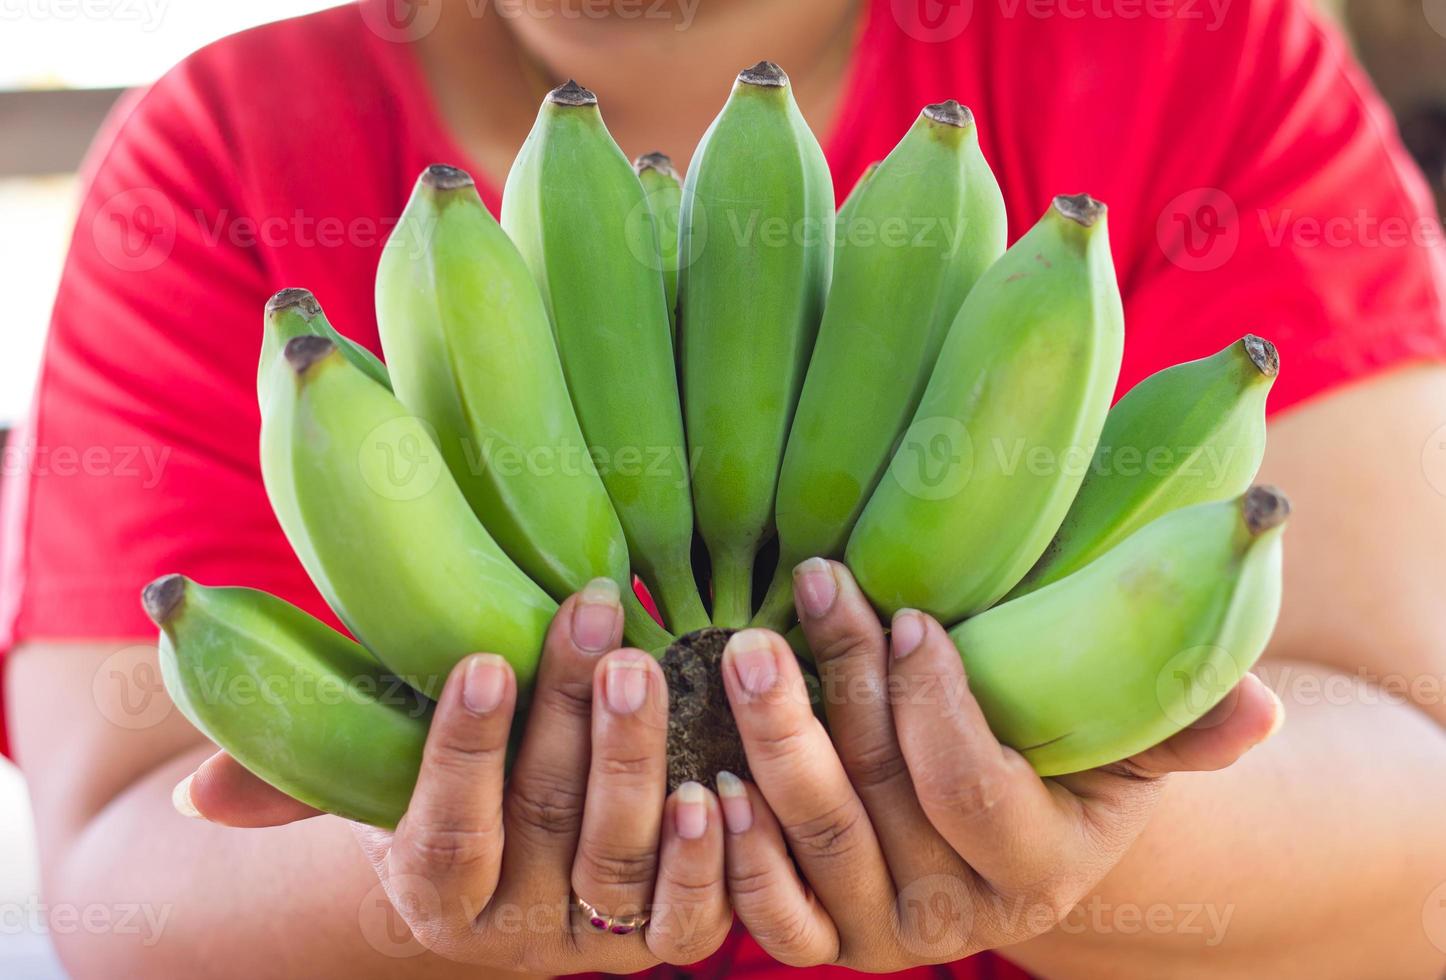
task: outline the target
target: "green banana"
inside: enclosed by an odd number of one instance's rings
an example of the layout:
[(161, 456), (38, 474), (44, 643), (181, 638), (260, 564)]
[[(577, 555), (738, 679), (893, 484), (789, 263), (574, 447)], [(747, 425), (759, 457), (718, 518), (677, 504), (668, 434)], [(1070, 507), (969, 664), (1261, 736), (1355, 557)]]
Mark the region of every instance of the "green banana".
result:
[(812, 556), (837, 557), (917, 407), (944, 338), (976, 280), (1006, 251), (1006, 222), (1003, 196), (982, 154), (972, 113), (954, 101), (927, 106), (892, 153), (849, 199), (841, 213), (832, 285), (785, 452), (775, 506), (781, 562), (754, 624), (783, 629), (793, 615), (792, 568)]
[(428, 426), (346, 360), (329, 339), (303, 336), (290, 340), (273, 366), (272, 393), (262, 412), (261, 461), (266, 490), (282, 527), (308, 574), (345, 625), (386, 667), (431, 697), (438, 693), (452, 667), (464, 656), (484, 651), (505, 656), (516, 672), (520, 692), (528, 689), (556, 603), (515, 565), (476, 519), (441, 458)]
[(847, 233), (852, 216), (853, 208), (858, 201), (864, 188), (881, 166), (884, 161), (875, 161), (867, 166), (861, 174), (844, 200), (838, 207), (836, 245), (847, 241)]
[(301, 288), (288, 288), (279, 291), (268, 300), (265, 309), (261, 353), (258, 365), (258, 396), (263, 404), (267, 396), (266, 384), (270, 367), (287, 341), (298, 336), (321, 336), (332, 340), (347, 359), (369, 376), (390, 390), (391, 384), (387, 368), (371, 351), (339, 333), (331, 324), (312, 293)]
[(824, 154), (796, 106), (786, 74), (775, 64), (763, 62), (740, 73), (728, 101), (699, 144), (684, 187), (678, 285), (684, 408), (690, 450), (694, 460), (693, 493), (698, 527), (707, 545), (712, 566), (715, 624), (724, 627), (742, 627), (752, 616), (753, 571), (758, 548), (772, 531), (775, 490), (786, 437), (823, 308), (831, 271), (835, 215), (832, 184)]
[(1087, 770), (1128, 758), (1161, 742), (1195, 722), (1227, 694), (1259, 658), (1273, 630), (1281, 599), (1281, 534), (1290, 510), (1286, 498), (1273, 488), (1256, 487), (1235, 500), (1194, 505), (1159, 518), (1074, 575), (966, 621), (950, 632), (966, 666), (970, 689), (999, 740), (1020, 751), (1043, 777)]
[(470, 176), (455, 168), (435, 164), (423, 172), (381, 258), (376, 285), (376, 305), (382, 341), (398, 398), (434, 429), (443, 456), (476, 515), (516, 564), (559, 601), (601, 575), (615, 579), (622, 589), (629, 642), (650, 650), (667, 646), (672, 637), (652, 620), (633, 592), (624, 532), (592, 459), (572, 405), (544, 302), (521, 255), (482, 203)]
[(506, 181), (501, 222), (536, 279), (549, 312), (572, 405), (624, 532), (630, 554), (675, 633), (690, 633), (709, 622), (692, 573), (693, 515), (672, 337), (663, 279), (656, 265), (658, 238), (642, 183), (606, 128), (593, 93), (571, 82), (549, 93)]
[(886, 613), (913, 606), (952, 624), (989, 607), (1016, 585), (1040, 557), (1065, 516), (1097, 444), (1118, 375), (1123, 343), (1123, 313), (1109, 248), (1105, 205), (1084, 196), (1056, 198), (1045, 216), (983, 275), (963, 304), (945, 342), (915, 416), (848, 541), (845, 558), (868, 596)]
[(1147, 378), (1127, 393), (1108, 415), (1092, 464), (1061, 526), (1043, 556), (1008, 598), (1026, 594), (1074, 573), (1153, 520), (1180, 507), (1238, 496), (1251, 484), (1263, 458), (1266, 438), (1265, 405), (1280, 365), (1275, 345), (1252, 334), (1213, 356), (1173, 366)]
[(682, 183), (669, 156), (655, 151), (639, 157), (632, 163), (645, 193), (657, 232), (658, 262), (664, 279), (667, 307), (673, 336), (676, 342), (677, 323), (679, 220), (681, 212)]
[(167, 575), (149, 584), (141, 594), (145, 611), (160, 629), (159, 656), (163, 680), (169, 695), (190, 722), (259, 778), (305, 804), (354, 820), (392, 829), (404, 814), (417, 778), (431, 713), (428, 702), (386, 671), (366, 650), (295, 607), (267, 593), (245, 588), (207, 588), (179, 575)]

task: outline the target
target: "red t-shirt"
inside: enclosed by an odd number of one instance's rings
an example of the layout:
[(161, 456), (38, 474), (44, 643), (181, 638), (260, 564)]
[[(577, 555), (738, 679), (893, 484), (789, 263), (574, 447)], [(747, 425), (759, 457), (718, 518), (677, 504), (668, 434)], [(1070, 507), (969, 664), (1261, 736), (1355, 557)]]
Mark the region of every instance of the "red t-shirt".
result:
[[(422, 167), (441, 160), (469, 167), (495, 211), (504, 174), (476, 172), (442, 125), (401, 24), (387, 20), (380, 4), (345, 7), (243, 33), (204, 49), (115, 111), (87, 166), (87, 187), (54, 315), (35, 411), (13, 443), (29, 454), (6, 481), (1, 639), (143, 637), (154, 633), (136, 601), (140, 586), (160, 573), (183, 572), (204, 582), (264, 587), (333, 622), (281, 534), (261, 487), (254, 383), (264, 299), (281, 286), (311, 287), (341, 330), (377, 351), (372, 287), (380, 248)], [(857, 39), (845, 100), (821, 135), (842, 197), (868, 162), (884, 157), (924, 104), (954, 97), (974, 109), (1017, 236), (1032, 226), (1055, 193), (1087, 191), (1106, 201), (1128, 323), (1121, 391), (1162, 366), (1213, 352), (1250, 330), (1276, 341), (1285, 366), (1270, 403), (1273, 412), (1407, 359), (1438, 359), (1446, 352), (1445, 261), (1428, 193), (1400, 147), (1390, 118), (1337, 37), (1315, 21), (1302, 0), (1256, 0), (1091, 4), (1067, 0), (871, 0)], [(719, 962), (739, 974), (769, 969), (758, 947), (735, 937)], [(977, 977), (1011, 969), (997, 959), (914, 974)]]

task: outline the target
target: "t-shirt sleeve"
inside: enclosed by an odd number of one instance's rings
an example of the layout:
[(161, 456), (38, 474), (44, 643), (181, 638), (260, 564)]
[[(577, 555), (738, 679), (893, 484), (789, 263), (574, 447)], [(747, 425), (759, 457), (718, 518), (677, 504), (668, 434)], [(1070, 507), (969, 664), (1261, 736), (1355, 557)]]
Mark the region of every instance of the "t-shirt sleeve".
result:
[(258, 464), (259, 415), (254, 390), (263, 303), (272, 288), (261, 253), (227, 235), (228, 221), (245, 212), (244, 185), (226, 161), (236, 158), (223, 101), (211, 98), (204, 71), (189, 61), (116, 110), (88, 160), (85, 188), (50, 327), (36, 400), (26, 430), (16, 435), (11, 457), (18, 461), (5, 487), (4, 588), (6, 646), (34, 638), (134, 638), (155, 632), (138, 605), (139, 589), (154, 576), (179, 571), (205, 583), (260, 586), (320, 612), (321, 604), (292, 555), (265, 499)]
[(1392, 118), (1337, 34), (1296, 0), (1256, 0), (1240, 6), (1215, 39), (1199, 28), (1195, 40), (1166, 53), (1178, 63), (1171, 89), (1159, 99), (1159, 140), (1148, 166), (1133, 171), (1146, 189), (1123, 235), (1132, 242), (1121, 275), (1127, 302), (1126, 386), (1178, 359), (1210, 353), (1249, 331), (1272, 339), (1281, 351), (1283, 369), (1270, 401), (1273, 413), (1400, 363), (1446, 357), (1446, 244), (1428, 187), (1400, 142)]

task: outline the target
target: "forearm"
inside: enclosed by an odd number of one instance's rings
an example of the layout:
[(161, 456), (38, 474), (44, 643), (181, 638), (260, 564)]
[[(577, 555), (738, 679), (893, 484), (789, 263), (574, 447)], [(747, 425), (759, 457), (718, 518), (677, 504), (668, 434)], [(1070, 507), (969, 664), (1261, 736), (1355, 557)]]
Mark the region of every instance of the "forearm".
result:
[(173, 758), (124, 790), (77, 833), (47, 875), (47, 905), (52, 909), (104, 909), (111, 929), (52, 930), (65, 964), (75, 979), (118, 976), (186, 976), (213, 978), (285, 976), (435, 980), (485, 980), (508, 975), (441, 959), (420, 949), (390, 907), (347, 824), (328, 816), (270, 830), (234, 830), (179, 816), (170, 803), (171, 788), (213, 750), (207, 747)]
[[(1439, 977), (1446, 961), (1439, 930), (1429, 933), (1423, 925), (1446, 917), (1446, 910), (1427, 910), (1428, 900), (1446, 880), (1446, 838), (1440, 834), (1440, 816), (1446, 809), (1446, 734), (1419, 709), (1395, 703), (1354, 681), (1332, 680), (1328, 697), (1316, 683), (1332, 677), (1325, 668), (1292, 663), (1280, 692), (1289, 720), (1278, 736), (1224, 772), (1171, 777), (1163, 803), (1144, 834), (1113, 873), (1054, 932), (1005, 952), (1009, 957), (1043, 978), (1222, 977)], [(1274, 684), (1281, 672), (1278, 666), (1266, 676)]]

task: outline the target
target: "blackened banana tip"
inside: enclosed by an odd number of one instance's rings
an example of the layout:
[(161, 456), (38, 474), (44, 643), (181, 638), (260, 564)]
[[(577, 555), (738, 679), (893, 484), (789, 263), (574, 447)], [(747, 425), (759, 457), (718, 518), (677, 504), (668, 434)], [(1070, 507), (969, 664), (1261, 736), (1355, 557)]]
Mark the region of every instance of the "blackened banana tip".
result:
[(307, 335), (296, 337), (288, 341), (284, 349), (284, 356), (297, 374), (303, 374), (313, 365), (330, 354), (335, 350), (335, 346), (331, 340), (324, 337)]
[(926, 117), (939, 124), (953, 126), (959, 128), (965, 128), (973, 124), (974, 118), (970, 109), (962, 105), (956, 100), (951, 99), (944, 102), (927, 105), (923, 111)]
[(771, 61), (763, 60), (739, 73), (738, 80), (746, 84), (763, 87), (773, 87), (780, 88), (788, 85), (788, 76), (779, 65)]
[(186, 578), (179, 574), (169, 574), (156, 579), (143, 588), (141, 598), (143, 608), (150, 619), (158, 626), (163, 627), (173, 616), (179, 607), (184, 596), (186, 585)]
[(305, 319), (309, 320), (321, 312), (319, 304), (312, 293), (307, 289), (291, 287), (280, 290), (267, 301), (265, 309), (267, 314), (274, 314), (291, 309), (296, 309)]
[(669, 176), (677, 176), (671, 157), (659, 151), (654, 151), (638, 157), (633, 164), (636, 172), (641, 173), (646, 170), (653, 170)]
[(1087, 194), (1061, 195), (1054, 198), (1053, 206), (1064, 217), (1086, 228), (1094, 227), (1107, 213), (1106, 205)]
[(547, 101), (556, 105), (575, 107), (595, 106), (599, 103), (595, 93), (580, 85), (574, 79), (569, 79), (566, 83), (552, 90), (547, 97)]
[(1261, 374), (1266, 377), (1274, 377), (1278, 374), (1280, 365), (1278, 351), (1274, 344), (1263, 338), (1253, 334), (1248, 334), (1242, 340), (1246, 353)]
[(1266, 485), (1257, 485), (1249, 489), (1242, 500), (1242, 515), (1248, 530), (1255, 537), (1283, 525), (1290, 516), (1291, 506), (1287, 497), (1275, 487)]
[(433, 164), (424, 171), (421, 180), (423, 185), (432, 189), (440, 191), (451, 191), (473, 186), (474, 182), (470, 174), (459, 168), (444, 164)]

